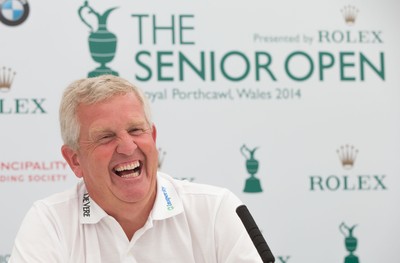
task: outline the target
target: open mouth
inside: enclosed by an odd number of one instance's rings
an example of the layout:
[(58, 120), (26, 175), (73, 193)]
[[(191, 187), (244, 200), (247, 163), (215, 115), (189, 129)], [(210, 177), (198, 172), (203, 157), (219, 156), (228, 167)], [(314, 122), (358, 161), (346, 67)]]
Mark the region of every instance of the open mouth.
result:
[(130, 163), (116, 166), (113, 170), (114, 170), (115, 174), (123, 178), (131, 178), (136, 177), (140, 175), (142, 166), (141, 162), (137, 161)]

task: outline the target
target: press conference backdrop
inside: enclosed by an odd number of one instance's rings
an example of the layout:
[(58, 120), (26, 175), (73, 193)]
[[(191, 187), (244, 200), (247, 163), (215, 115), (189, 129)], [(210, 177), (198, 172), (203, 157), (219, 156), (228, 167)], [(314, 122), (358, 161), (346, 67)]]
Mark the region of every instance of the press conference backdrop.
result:
[(400, 243), (400, 161), (400, 50), (399, 18), (400, 2), (369, 0), (326, 1), (312, 0), (189, 1), (181, 0), (160, 1), (116, 0), (64, 1), (2, 0), (0, 4), (0, 212), (0, 262), (7, 262), (17, 230), (25, 213), (34, 201), (73, 186), (78, 181), (60, 154), (61, 141), (58, 123), (58, 107), (63, 89), (74, 79), (106, 73), (122, 76), (142, 88), (150, 99), (158, 132), (159, 161), (160, 169), (176, 178), (226, 187), (238, 195), (248, 207), (279, 263), (355, 263), (400, 262), (398, 247)]

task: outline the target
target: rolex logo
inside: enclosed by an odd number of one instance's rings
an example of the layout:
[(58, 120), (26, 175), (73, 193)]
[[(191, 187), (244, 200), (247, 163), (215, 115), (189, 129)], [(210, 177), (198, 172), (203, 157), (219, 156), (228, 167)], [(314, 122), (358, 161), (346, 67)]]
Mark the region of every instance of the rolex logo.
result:
[(358, 152), (358, 151), (354, 146), (350, 145), (346, 144), (348, 145), (341, 146), (337, 151), (338, 156), (341, 162), (344, 169), (349, 170), (353, 168)]
[(347, 5), (341, 9), (342, 14), (346, 23), (346, 24), (350, 25), (354, 25), (355, 23), (356, 18), (358, 13), (358, 9), (356, 7), (349, 5)]
[(13, 82), (16, 72), (14, 71), (10, 68), (2, 67), (4, 68), (0, 69), (0, 91), (9, 91)]

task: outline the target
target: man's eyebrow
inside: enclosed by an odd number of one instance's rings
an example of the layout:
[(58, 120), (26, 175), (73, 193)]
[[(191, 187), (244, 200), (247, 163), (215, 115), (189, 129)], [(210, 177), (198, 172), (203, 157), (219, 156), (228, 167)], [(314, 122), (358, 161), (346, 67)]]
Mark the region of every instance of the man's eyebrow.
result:
[(135, 127), (139, 127), (137, 126), (141, 127), (146, 125), (147, 123), (146, 121), (142, 120), (138, 121), (133, 121), (128, 124), (129, 129), (130, 128)]

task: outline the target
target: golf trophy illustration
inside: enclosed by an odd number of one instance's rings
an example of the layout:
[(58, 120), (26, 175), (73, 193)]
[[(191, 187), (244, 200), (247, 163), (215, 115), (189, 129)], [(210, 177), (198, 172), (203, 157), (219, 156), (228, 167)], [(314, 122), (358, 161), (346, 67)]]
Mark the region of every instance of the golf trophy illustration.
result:
[(349, 253), (350, 254), (345, 257), (345, 259), (344, 263), (359, 263), (359, 260), (357, 256), (353, 254), (357, 247), (357, 240), (353, 235), (353, 231), (356, 226), (356, 225), (349, 227), (343, 222), (342, 222), (339, 227), (339, 228), (341, 232), (345, 237), (345, 244), (346, 248)]
[[(107, 21), (108, 17), (112, 11), (118, 7), (111, 8), (106, 11), (102, 14), (100, 14), (93, 9), (86, 0), (83, 5), (79, 8), (78, 13), (81, 20), (85, 25), (89, 27), (90, 31), (88, 40), (89, 44), (89, 48), (92, 59), (101, 64), (96, 69), (88, 73), (88, 77), (93, 77), (101, 75), (106, 74), (118, 75), (118, 73), (106, 66), (107, 63), (113, 60), (116, 52), (117, 43), (117, 39), (116, 35), (111, 32), (107, 31)], [(94, 31), (94, 27), (87, 21), (93, 21), (89, 19), (89, 15), (94, 15), (97, 19), (98, 26), (97, 31)]]
[(258, 147), (255, 148), (251, 150), (245, 145), (243, 145), (240, 149), (240, 150), (242, 154), (246, 159), (246, 167), (247, 171), (250, 175), (250, 177), (246, 179), (245, 185), (244, 192), (254, 193), (258, 192), (262, 192), (261, 184), (259, 179), (255, 177), (256, 172), (257, 173), (259, 166), (259, 161), (254, 158), (254, 154)]

